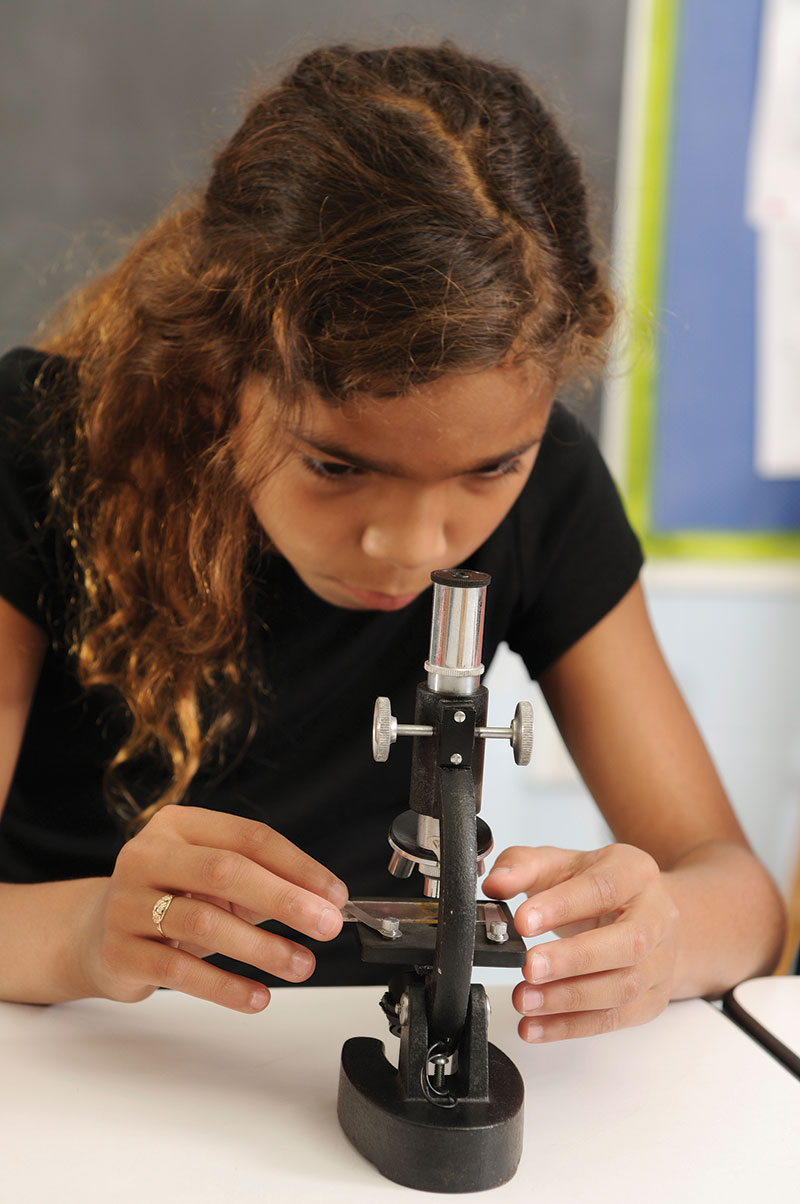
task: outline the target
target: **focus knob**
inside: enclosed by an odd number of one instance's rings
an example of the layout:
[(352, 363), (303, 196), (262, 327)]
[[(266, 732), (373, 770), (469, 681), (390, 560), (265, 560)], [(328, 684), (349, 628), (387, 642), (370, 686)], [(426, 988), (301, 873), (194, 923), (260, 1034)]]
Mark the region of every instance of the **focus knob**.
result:
[(531, 761), (533, 742), (533, 707), (529, 701), (520, 701), (516, 707), (511, 726), (511, 741), (515, 762), (519, 765), (528, 765)]
[(397, 739), (397, 720), (391, 713), (391, 706), (389, 698), (381, 696), (376, 699), (373, 716), (372, 743), (373, 758), (377, 762), (387, 762), (391, 746)]

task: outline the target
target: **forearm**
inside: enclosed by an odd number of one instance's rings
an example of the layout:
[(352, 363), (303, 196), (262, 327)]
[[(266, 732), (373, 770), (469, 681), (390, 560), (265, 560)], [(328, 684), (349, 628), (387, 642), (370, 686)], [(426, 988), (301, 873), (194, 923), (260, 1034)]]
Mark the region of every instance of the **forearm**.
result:
[(748, 849), (734, 842), (713, 841), (695, 848), (663, 875), (680, 916), (679, 948), (672, 998), (716, 997), (736, 983), (748, 978), (771, 973), (780, 955), (785, 929), (785, 910), (776, 887), (764, 869)]
[(0, 998), (8, 1001), (47, 1004), (83, 997), (91, 993), (84, 976), (81, 953), (81, 935), (86, 929), (88, 916), (106, 885), (106, 879), (80, 879), (25, 885), (0, 883)]

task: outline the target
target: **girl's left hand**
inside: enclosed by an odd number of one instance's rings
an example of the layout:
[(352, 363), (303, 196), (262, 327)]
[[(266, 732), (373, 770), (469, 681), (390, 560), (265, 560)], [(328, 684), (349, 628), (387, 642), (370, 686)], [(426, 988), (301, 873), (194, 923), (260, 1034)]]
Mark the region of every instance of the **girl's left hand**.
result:
[(615, 844), (590, 852), (545, 848), (513, 847), (502, 852), (482, 885), (486, 896), (506, 900), (524, 891), (528, 896), (515, 913), (515, 927), (524, 938), (554, 931), (562, 938), (530, 948), (523, 973), (525, 980), (514, 989), (513, 1004), (523, 1016), (518, 1029), (520, 1036), (531, 1043), (586, 1036), (643, 1023), (659, 1015), (670, 999), (678, 949), (679, 915), (655, 859), (631, 845)]

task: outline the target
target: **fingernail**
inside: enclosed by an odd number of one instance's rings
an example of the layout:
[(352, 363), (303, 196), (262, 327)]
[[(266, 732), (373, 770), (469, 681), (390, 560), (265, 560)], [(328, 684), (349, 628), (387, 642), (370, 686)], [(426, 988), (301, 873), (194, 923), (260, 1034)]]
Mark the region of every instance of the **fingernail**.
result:
[(324, 908), (318, 918), (318, 929), (321, 934), (325, 936), (332, 934), (337, 927), (341, 917), (339, 912), (329, 908)]
[(532, 978), (533, 982), (538, 982), (546, 980), (549, 974), (550, 969), (548, 960), (542, 955), (535, 952), (532, 958), (531, 969)]
[(507, 865), (494, 865), (490, 871), (490, 876), (496, 875), (509, 875), (515, 867)]
[(258, 986), (252, 992), (250, 998), (250, 1006), (253, 1011), (260, 1011), (264, 1009), (269, 1001), (270, 996), (269, 992), (265, 986)]
[(526, 1012), (532, 1012), (537, 1010), (543, 1005), (543, 993), (532, 987), (525, 987), (522, 992), (522, 1009)]
[(313, 958), (310, 952), (304, 949), (298, 949), (292, 955), (290, 965), (290, 969), (293, 977), (300, 979), (304, 979), (308, 977), (312, 970), (313, 966)]
[(337, 909), (341, 909), (347, 902), (349, 897), (349, 893), (344, 883), (338, 882), (327, 889), (325, 896)]
[(524, 1039), (529, 1042), (536, 1042), (542, 1038), (544, 1031), (542, 1025), (530, 1025), (525, 1027), (525, 1035)]
[(529, 909), (526, 914), (524, 921), (525, 931), (524, 935), (531, 936), (537, 935), (544, 930), (544, 921), (542, 915), (535, 909)]

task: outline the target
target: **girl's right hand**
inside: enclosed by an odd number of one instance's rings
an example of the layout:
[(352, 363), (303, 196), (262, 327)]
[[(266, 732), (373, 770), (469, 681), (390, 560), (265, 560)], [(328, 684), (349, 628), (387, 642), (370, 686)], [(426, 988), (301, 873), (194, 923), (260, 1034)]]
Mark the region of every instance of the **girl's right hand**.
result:
[[(272, 918), (313, 939), (330, 940), (343, 927), (340, 909), (348, 899), (347, 887), (332, 873), (266, 824), (204, 809), (170, 805), (157, 812), (144, 829), (122, 848), (113, 873), (93, 902), (86, 917), (79, 953), (87, 995), (131, 1002), (145, 998), (159, 987), (166, 987), (247, 1013), (262, 1011), (270, 999), (267, 987), (204, 962), (201, 958), (217, 952), (294, 983), (307, 979), (314, 970), (314, 955), (302, 945), (255, 926)], [(174, 896), (162, 920), (162, 937), (153, 920), (153, 906), (165, 894)]]

